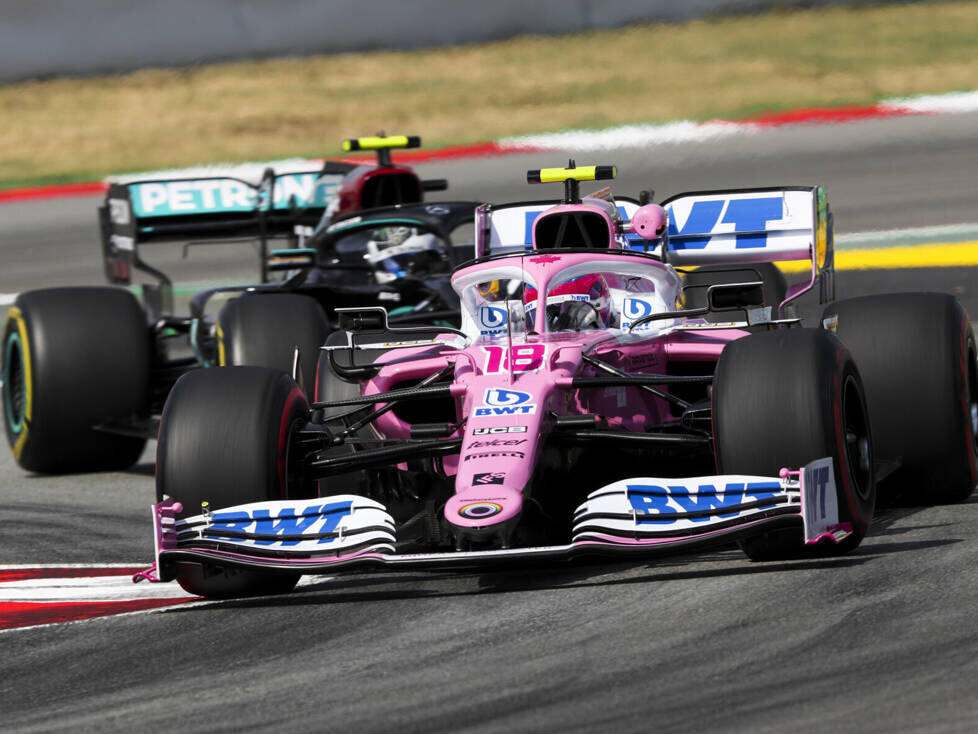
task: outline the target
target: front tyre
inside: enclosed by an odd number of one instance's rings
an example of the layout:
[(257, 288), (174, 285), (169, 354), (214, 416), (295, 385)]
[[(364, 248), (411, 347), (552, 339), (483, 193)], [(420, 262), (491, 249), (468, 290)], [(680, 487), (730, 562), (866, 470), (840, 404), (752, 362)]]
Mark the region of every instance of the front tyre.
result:
[[(156, 488), (158, 502), (165, 494), (184, 505), (182, 517), (200, 514), (202, 503), (207, 502), (212, 510), (248, 503), (291, 498), (305, 494), (289, 455), (291, 433), (304, 425), (309, 413), (305, 395), (287, 374), (263, 367), (233, 367), (191, 371), (178, 380), (168, 398), (161, 420), (157, 456)], [(182, 563), (177, 567), (177, 580), (186, 591), (203, 596), (221, 598), (285, 592), (293, 588), (300, 575), (229, 569)]]
[(870, 527), (876, 496), (872, 463), (870, 426), (863, 387), (855, 362), (841, 341), (827, 331), (811, 329), (787, 329), (752, 334), (727, 346), (717, 365), (713, 399), (713, 415), (718, 468), (721, 473), (776, 476), (782, 467), (800, 468), (816, 459), (833, 457), (840, 522), (850, 522), (854, 533), (839, 544), (823, 543), (806, 548), (800, 526), (772, 531), (743, 540), (740, 546), (752, 560), (767, 560), (808, 555), (827, 555), (847, 552), (858, 546)]

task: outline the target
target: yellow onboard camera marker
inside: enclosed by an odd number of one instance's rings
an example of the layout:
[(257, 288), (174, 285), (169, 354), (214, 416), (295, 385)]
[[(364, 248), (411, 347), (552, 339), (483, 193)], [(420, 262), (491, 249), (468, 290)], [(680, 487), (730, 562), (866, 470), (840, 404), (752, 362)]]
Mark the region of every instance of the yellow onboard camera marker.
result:
[(420, 137), (416, 136), (387, 136), (385, 137), (375, 136), (373, 137), (364, 137), (353, 139), (344, 140), (342, 144), (343, 150), (347, 152), (361, 150), (375, 150), (389, 148), (397, 148), (420, 147)]
[(588, 181), (602, 179), (615, 178), (617, 174), (616, 166), (582, 166), (574, 168), (546, 168), (535, 171), (530, 171), (528, 175), (529, 180), (541, 183), (549, 183), (562, 182), (567, 180)]

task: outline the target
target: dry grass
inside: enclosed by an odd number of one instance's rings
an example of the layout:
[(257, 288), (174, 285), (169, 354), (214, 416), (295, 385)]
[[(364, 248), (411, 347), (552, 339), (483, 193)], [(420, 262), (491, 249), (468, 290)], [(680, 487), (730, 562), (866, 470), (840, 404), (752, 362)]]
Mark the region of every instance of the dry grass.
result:
[(341, 138), (378, 132), (422, 134), (428, 146), (575, 127), (601, 127), (619, 123), (744, 116), (761, 110), (873, 100), (886, 97), (978, 88), (978, 1), (780, 12), (744, 17), (703, 20), (677, 26), (653, 25), (555, 38), (525, 37), (506, 42), (405, 53), (382, 52), (229, 64), (172, 71), (151, 70), (120, 76), (30, 82), (0, 87), (0, 184), (98, 177), (109, 173), (205, 163), (334, 154)]

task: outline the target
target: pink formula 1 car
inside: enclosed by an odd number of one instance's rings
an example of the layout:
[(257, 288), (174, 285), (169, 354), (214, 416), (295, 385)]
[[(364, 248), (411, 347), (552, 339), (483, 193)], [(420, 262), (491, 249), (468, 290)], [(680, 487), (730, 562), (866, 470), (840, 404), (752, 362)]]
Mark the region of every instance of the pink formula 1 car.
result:
[[(933, 503), (968, 498), (978, 479), (975, 438), (978, 415), (975, 342), (967, 316), (954, 299), (937, 293), (863, 297), (828, 306), (819, 328), (804, 328), (785, 308), (800, 294), (818, 288), (825, 302), (832, 297), (832, 225), (824, 190), (816, 186), (687, 193), (658, 204), (613, 198), (608, 188), (581, 198), (580, 181), (614, 178), (613, 166), (565, 168), (529, 172), (529, 181), (564, 183), (564, 200), (481, 207), (476, 212), (475, 259), (457, 268), (451, 281), (462, 302), (462, 327), (389, 327), (383, 308), (339, 309), (341, 328), (322, 347), (312, 405), (290, 375), (254, 366), (192, 371), (177, 382), (163, 412), (157, 457), (156, 566), (142, 575), (153, 580), (177, 580), (189, 591), (211, 597), (288, 591), (302, 574), (357, 568), (485, 564), (595, 554), (646, 556), (736, 543), (754, 560), (846, 552), (858, 546), (870, 526), (878, 490)], [(810, 259), (812, 276), (778, 293), (769, 262)]]

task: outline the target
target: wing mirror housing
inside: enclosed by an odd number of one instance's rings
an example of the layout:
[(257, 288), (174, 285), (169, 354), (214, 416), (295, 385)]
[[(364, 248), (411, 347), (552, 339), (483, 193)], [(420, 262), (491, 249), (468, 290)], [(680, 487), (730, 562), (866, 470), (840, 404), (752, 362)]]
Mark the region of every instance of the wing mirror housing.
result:
[(658, 204), (649, 203), (643, 205), (636, 210), (626, 228), (628, 232), (638, 235), (647, 240), (653, 240), (662, 237), (668, 226), (668, 213)]
[(763, 285), (761, 281), (754, 282), (723, 284), (716, 284), (709, 287), (707, 291), (707, 298), (710, 311), (718, 312), (750, 309), (764, 306), (764, 296)]

